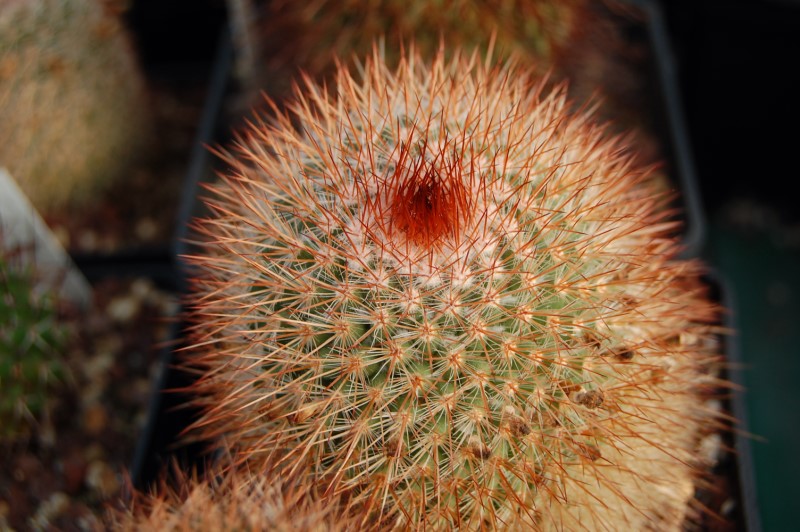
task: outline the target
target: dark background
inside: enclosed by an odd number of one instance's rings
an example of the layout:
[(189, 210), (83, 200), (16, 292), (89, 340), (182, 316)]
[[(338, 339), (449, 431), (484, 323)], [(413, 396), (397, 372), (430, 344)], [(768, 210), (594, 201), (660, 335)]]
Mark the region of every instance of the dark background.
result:
[[(800, 498), (800, 464), (797, 445), (800, 440), (800, 224), (799, 192), (800, 170), (800, 114), (798, 70), (800, 63), (800, 0), (662, 0), (661, 5), (673, 49), (683, 107), (708, 229), (702, 254), (721, 284), (730, 323), (736, 331), (730, 341), (734, 360), (739, 359), (748, 421), (742, 428), (757, 436), (749, 440), (755, 473), (755, 498), (764, 530), (794, 530), (793, 508)], [(206, 72), (211, 63), (225, 16), (224, 0), (132, 0), (128, 16), (146, 67), (151, 73)]]
[(755, 476), (755, 495), (763, 529), (769, 531), (797, 530), (795, 510), (800, 491), (797, 480), (800, 473), (797, 445), (800, 440), (800, 285), (800, 210), (798, 206), (800, 171), (797, 161), (800, 150), (800, 79), (800, 2), (785, 0), (670, 0), (662, 2), (677, 64), (684, 110), (708, 224), (705, 257), (723, 281), (732, 324), (736, 331), (730, 343), (740, 356), (749, 430), (757, 437), (749, 441)]
[(795, 195), (800, 171), (797, 163), (800, 120), (800, 78), (797, 71), (800, 64), (800, 2), (788, 0), (671, 0), (661, 2), (666, 15), (681, 79), (681, 86), (700, 183), (710, 220), (732, 199), (748, 198), (771, 205), (783, 221), (798, 223), (800, 214)]

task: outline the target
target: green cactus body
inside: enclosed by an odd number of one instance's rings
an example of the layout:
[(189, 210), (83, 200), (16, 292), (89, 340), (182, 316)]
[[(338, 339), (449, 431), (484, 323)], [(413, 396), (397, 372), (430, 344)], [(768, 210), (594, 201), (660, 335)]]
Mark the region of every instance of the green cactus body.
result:
[(47, 410), (50, 395), (63, 373), (60, 350), (66, 338), (64, 329), (57, 324), (55, 307), (52, 298), (41, 294), (37, 295), (32, 277), (11, 266), (6, 259), (0, 256), (0, 442), (14, 441), (29, 434), (31, 428)]
[(678, 529), (693, 493), (694, 453), (700, 425), (711, 422), (700, 391), (713, 381), (706, 369), (716, 358), (708, 342), (717, 310), (704, 298), (698, 263), (675, 261), (674, 226), (646, 171), (633, 168), (623, 141), (592, 123), (590, 114), (571, 114), (563, 90), (544, 93), (543, 84), (515, 65), (485, 67), (476, 56), (426, 64), (412, 53), (394, 72), (373, 57), (358, 80), (340, 68), (334, 96), (310, 84), (287, 116), (253, 127), (228, 160), (233, 171), (215, 191), (214, 216), (197, 224), (204, 244), (192, 261), (199, 269), (194, 298), (195, 352), (188, 365), (203, 374), (195, 386), (206, 414), (196, 425), (196, 435), (232, 444), (234, 457), (254, 463), (268, 456), (369, 508), (380, 527), (458, 529)]
[(6, 166), (38, 209), (47, 212), (84, 201), (128, 171), (132, 161), (141, 156), (146, 141), (147, 111), (143, 82), (130, 44), (120, 21), (99, 0), (5, 0), (0, 7), (0, 166)]

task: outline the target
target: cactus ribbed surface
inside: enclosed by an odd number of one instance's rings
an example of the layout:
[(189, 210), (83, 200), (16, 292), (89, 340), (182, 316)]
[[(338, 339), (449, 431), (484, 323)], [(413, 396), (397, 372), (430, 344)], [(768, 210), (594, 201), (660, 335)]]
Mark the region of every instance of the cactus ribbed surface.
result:
[(144, 145), (147, 109), (143, 83), (129, 40), (119, 19), (100, 0), (4, 0), (0, 5), (0, 165), (7, 167), (37, 208), (46, 211), (86, 201), (92, 192), (103, 188), (129, 170), (131, 161), (140, 156)]
[(473, 55), (425, 62), (413, 52), (390, 70), (376, 54), (357, 77), (340, 67), (333, 91), (309, 83), (285, 116), (252, 125), (226, 159), (232, 168), (209, 200), (214, 215), (197, 222), (199, 249), (191, 261), (198, 271), (192, 300), (194, 345), (186, 364), (201, 375), (194, 387), (205, 413), (194, 429), (196, 437), (226, 443), (238, 463), (275, 460), (331, 493), (343, 493), (371, 513), (376, 528), (598, 530), (677, 530), (683, 523), (699, 469), (695, 455), (701, 429), (716, 422), (705, 396), (713, 386), (715, 305), (706, 300), (699, 263), (677, 260), (676, 224), (648, 169), (635, 168), (625, 142), (594, 123), (589, 109), (573, 113), (562, 89), (551, 91), (532, 72), (511, 64), (494, 66)]

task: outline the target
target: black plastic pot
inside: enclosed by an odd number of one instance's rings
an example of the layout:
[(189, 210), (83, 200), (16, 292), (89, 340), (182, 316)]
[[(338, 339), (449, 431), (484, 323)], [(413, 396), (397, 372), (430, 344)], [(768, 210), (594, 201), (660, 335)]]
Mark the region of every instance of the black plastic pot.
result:
[[(739, 341), (734, 333), (722, 336), (720, 340), (724, 348), (726, 367), (724, 376), (735, 385), (723, 407), (736, 420), (731, 427), (731, 432), (726, 435), (728, 448), (733, 450), (723, 460), (723, 468), (727, 458), (731, 485), (736, 492), (729, 494), (735, 501), (736, 506), (733, 513), (733, 517), (738, 525), (736, 529), (751, 532), (761, 532), (762, 528), (756, 495), (756, 486), (751, 447), (752, 436), (748, 433), (748, 415), (744, 395), (746, 391), (743, 387), (745, 369), (742, 360)], [(734, 331), (732, 309), (736, 307), (735, 292), (723, 276), (716, 274), (709, 278), (709, 282), (714, 288), (714, 295), (723, 308), (727, 310), (723, 324), (729, 331)]]
[[(627, 0), (641, 9), (647, 20), (648, 36), (653, 59), (651, 71), (652, 79), (657, 81), (656, 91), (655, 120), (668, 161), (668, 169), (673, 182), (679, 186), (684, 225), (682, 258), (707, 259), (707, 229), (700, 189), (697, 179), (687, 124), (684, 116), (678, 72), (664, 15), (657, 0)], [(734, 333), (719, 337), (725, 357), (726, 367), (724, 377), (734, 384), (723, 403), (723, 409), (737, 421), (731, 427), (731, 432), (725, 435), (724, 444), (734, 451), (722, 455), (720, 463), (713, 473), (723, 480), (722, 487), (731, 491), (726, 495), (733, 507), (725, 522), (707, 518), (708, 528), (761, 532), (761, 526), (755, 491), (754, 475), (746, 408), (742, 384), (744, 380), (738, 341)], [(709, 274), (706, 279), (712, 290), (712, 295), (724, 309), (731, 309), (736, 304), (733, 287), (717, 274)], [(732, 313), (728, 310), (723, 325), (732, 331)]]
[(679, 206), (683, 223), (682, 237), (684, 249), (682, 255), (685, 258), (701, 257), (705, 245), (706, 231), (706, 222), (693, 162), (693, 157), (687, 131), (679, 89), (678, 76), (664, 17), (658, 2), (654, 0), (626, 0), (641, 11), (646, 29), (646, 37), (650, 52), (650, 57), (647, 88), (652, 92), (650, 99), (653, 108), (651, 119), (662, 146), (667, 172), (673, 185), (677, 187), (679, 192)]
[[(131, 479), (134, 487), (142, 488), (153, 482), (169, 463), (174, 461), (193, 466), (201, 465), (195, 458), (200, 455), (200, 449), (190, 446), (175, 448), (180, 432), (194, 420), (194, 412), (184, 407), (188, 398), (178, 391), (191, 383), (191, 378), (174, 367), (177, 352), (183, 347), (182, 340), (185, 324), (179, 321), (172, 325), (171, 334), (172, 341), (164, 348), (144, 431), (139, 440), (131, 468)], [(175, 288), (182, 295), (187, 289), (187, 273), (185, 264), (181, 258), (187, 251), (187, 240), (190, 222), (197, 214), (200, 184), (213, 178), (211, 156), (207, 148), (225, 137), (220, 131), (220, 115), (230, 77), (233, 53), (228, 32), (224, 30), (219, 41), (205, 105), (190, 158), (177, 215), (174, 235), (167, 258)], [(151, 266), (146, 260), (138, 265), (145, 268)], [(134, 261), (125, 267), (135, 267), (138, 261)]]

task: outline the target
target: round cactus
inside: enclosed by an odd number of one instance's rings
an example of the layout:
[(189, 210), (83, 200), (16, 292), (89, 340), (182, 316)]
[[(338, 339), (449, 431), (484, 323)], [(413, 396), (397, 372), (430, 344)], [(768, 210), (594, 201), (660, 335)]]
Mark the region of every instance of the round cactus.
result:
[(0, 164), (7, 167), (36, 207), (46, 212), (85, 201), (93, 193), (105, 187), (128, 170), (132, 161), (141, 156), (146, 140), (146, 105), (143, 79), (138, 69), (131, 45), (118, 17), (100, 0), (4, 0), (0, 5)]
[(635, 168), (624, 140), (593, 123), (589, 109), (573, 114), (562, 89), (549, 92), (535, 74), (512, 64), (488, 66), (477, 55), (425, 62), (413, 53), (390, 70), (376, 54), (357, 78), (341, 67), (332, 92), (309, 83), (285, 116), (253, 125), (227, 159), (231, 169), (209, 203), (215, 215), (196, 223), (202, 245), (191, 261), (198, 271), (192, 300), (195, 346), (187, 365), (202, 374), (195, 386), (204, 414), (194, 427), (196, 436), (232, 443), (234, 458), (254, 464), (267, 457), (293, 470), (309, 471), (309, 480), (369, 508), (380, 527), (594, 529), (679, 529), (692, 496), (699, 428), (714, 421), (703, 396), (713, 384), (709, 369), (716, 359), (711, 341), (717, 310), (704, 296), (700, 264), (678, 260), (668, 200), (653, 186), (648, 169)]

